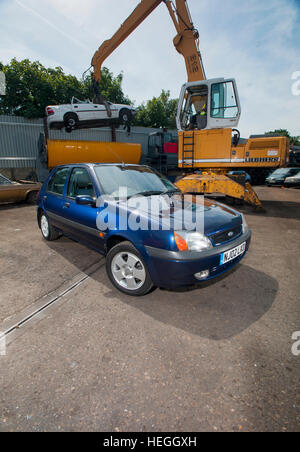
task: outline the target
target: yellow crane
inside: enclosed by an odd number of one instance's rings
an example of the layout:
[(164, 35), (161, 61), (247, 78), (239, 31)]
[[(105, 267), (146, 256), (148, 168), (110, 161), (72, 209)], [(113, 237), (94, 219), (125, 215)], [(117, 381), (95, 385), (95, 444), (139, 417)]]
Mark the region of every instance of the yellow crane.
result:
[(226, 176), (229, 170), (254, 168), (261, 169), (269, 169), (281, 167), (288, 163), (289, 145), (287, 137), (254, 137), (241, 141), (237, 127), (240, 119), (241, 109), (235, 78), (229, 79), (220, 78), (207, 80), (199, 47), (199, 34), (193, 24), (186, 0), (142, 0), (124, 22), (111, 39), (104, 41), (92, 58), (93, 74), (93, 79), (96, 101), (107, 104), (100, 94), (99, 85), (102, 65), (105, 59), (163, 2), (167, 8), (177, 33), (173, 41), (176, 50), (184, 57), (188, 80), (182, 87), (179, 98), (176, 121), (178, 132), (178, 166), (182, 171), (182, 178), (176, 183), (183, 192), (196, 193), (220, 193), (236, 199), (243, 200), (257, 207), (262, 207), (259, 199), (249, 183), (239, 182), (235, 178)]

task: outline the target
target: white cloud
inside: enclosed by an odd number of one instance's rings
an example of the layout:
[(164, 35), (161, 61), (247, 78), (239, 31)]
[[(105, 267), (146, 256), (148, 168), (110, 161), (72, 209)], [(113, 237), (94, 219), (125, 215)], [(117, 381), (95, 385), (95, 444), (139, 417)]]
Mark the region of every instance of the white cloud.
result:
[[(240, 127), (243, 136), (281, 127), (289, 129), (293, 134), (300, 134), (300, 96), (292, 96), (292, 72), (300, 71), (299, 45), (300, 33), (299, 6), (295, 0), (273, 0), (269, 2), (250, 0), (243, 2), (236, 0), (188, 0), (195, 26), (199, 29), (201, 50), (208, 77), (236, 77), (243, 109)], [(135, 7), (139, 0), (45, 0), (0, 0), (0, 22), (1, 62), (8, 62), (12, 57), (37, 59), (47, 66), (62, 66), (67, 73), (72, 73), (79, 77), (90, 64), (93, 54), (102, 42), (110, 37)], [(123, 89), (137, 104), (159, 94), (162, 88), (170, 90), (172, 97), (177, 97), (182, 84), (186, 79), (185, 65), (181, 56), (174, 49), (172, 41), (175, 31), (166, 8), (162, 3), (147, 19), (104, 63), (116, 74), (124, 70)]]

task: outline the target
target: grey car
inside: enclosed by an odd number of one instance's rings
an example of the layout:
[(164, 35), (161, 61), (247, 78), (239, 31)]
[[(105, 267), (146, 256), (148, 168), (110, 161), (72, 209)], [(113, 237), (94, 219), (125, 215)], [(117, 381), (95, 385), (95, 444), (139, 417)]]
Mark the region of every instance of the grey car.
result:
[(266, 185), (269, 186), (283, 186), (286, 178), (294, 175), (300, 172), (300, 168), (296, 168), (281, 168), (276, 170), (272, 173), (266, 178)]

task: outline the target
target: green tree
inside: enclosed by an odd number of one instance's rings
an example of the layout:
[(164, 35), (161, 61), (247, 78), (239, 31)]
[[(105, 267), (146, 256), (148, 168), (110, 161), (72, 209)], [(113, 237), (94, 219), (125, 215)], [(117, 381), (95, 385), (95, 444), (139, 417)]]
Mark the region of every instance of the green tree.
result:
[(281, 136), (285, 136), (289, 138), (291, 144), (298, 145), (296, 146), (300, 145), (300, 136), (291, 136), (288, 130), (286, 129), (277, 129), (273, 131), (266, 132), (265, 135), (269, 135), (276, 134)]
[[(83, 81), (79, 80), (74, 76), (70, 75), (66, 75), (60, 67), (52, 68), (46, 68), (39, 62), (31, 62), (27, 59), (20, 61), (14, 59), (7, 65), (0, 64), (0, 69), (5, 73), (6, 77), (7, 92), (6, 96), (0, 97), (0, 114), (5, 114), (21, 116), (28, 118), (39, 118), (45, 116), (45, 107), (48, 105), (56, 105), (70, 103), (72, 96), (82, 99), (92, 99), (93, 95), (90, 75)], [(121, 87), (123, 78), (122, 73), (115, 77), (108, 69), (102, 68), (102, 75), (101, 86), (102, 93), (108, 100), (118, 103), (130, 103), (130, 100), (124, 94)]]
[(176, 128), (176, 115), (178, 100), (176, 99), (170, 99), (170, 92), (163, 89), (159, 97), (154, 97), (150, 100), (138, 107), (138, 109), (134, 124), (137, 125), (146, 127), (161, 128), (161, 127), (171, 129)]
[[(101, 95), (111, 102), (115, 103), (132, 105), (132, 103), (128, 97), (123, 92), (122, 87), (123, 77), (123, 73), (121, 73), (115, 77), (112, 72), (105, 67), (101, 69), (100, 89)], [(83, 82), (84, 93), (86, 98), (93, 99), (93, 92), (91, 79), (91, 75), (88, 75)]]

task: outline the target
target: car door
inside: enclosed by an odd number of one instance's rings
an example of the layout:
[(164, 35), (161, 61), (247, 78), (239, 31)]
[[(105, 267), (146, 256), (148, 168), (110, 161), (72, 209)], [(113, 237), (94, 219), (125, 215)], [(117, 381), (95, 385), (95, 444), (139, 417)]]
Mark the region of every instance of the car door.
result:
[(94, 110), (93, 115), (93, 119), (96, 120), (106, 119), (108, 118), (106, 109), (104, 105), (100, 104), (93, 104)]
[(19, 184), (11, 181), (2, 176), (0, 176), (0, 202), (3, 203), (16, 202), (21, 200), (22, 199), (22, 195), (21, 191), (20, 186)]
[(72, 109), (77, 115), (80, 121), (90, 121), (98, 119), (104, 115), (102, 114), (101, 116), (101, 110), (102, 110), (101, 106), (105, 110), (104, 106), (91, 103), (80, 103), (76, 104), (72, 104)]
[(62, 219), (64, 196), (66, 184), (68, 176), (70, 169), (69, 167), (63, 167), (57, 169), (49, 181), (47, 187), (45, 195), (43, 197), (43, 205), (49, 218), (53, 226), (58, 228), (63, 231), (65, 230), (64, 223)]
[(96, 201), (96, 191), (90, 174), (87, 168), (81, 167), (74, 167), (70, 174), (65, 198), (63, 206), (63, 214), (65, 225), (69, 234), (77, 240), (102, 251), (104, 248), (104, 241), (99, 234), (96, 223), (98, 211), (97, 207), (94, 205), (81, 205), (76, 202), (76, 197), (81, 195), (90, 196)]

